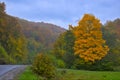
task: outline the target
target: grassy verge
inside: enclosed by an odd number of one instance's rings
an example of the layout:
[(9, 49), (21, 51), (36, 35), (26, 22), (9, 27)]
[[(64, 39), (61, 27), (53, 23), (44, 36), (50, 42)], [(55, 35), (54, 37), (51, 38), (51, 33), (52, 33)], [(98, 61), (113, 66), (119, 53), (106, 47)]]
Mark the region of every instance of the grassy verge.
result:
[(64, 80), (120, 80), (120, 72), (116, 72), (104, 71), (89, 71), (75, 70), (70, 70), (68, 69), (66, 74), (64, 76)]
[(26, 70), (19, 76), (18, 80), (37, 80), (37, 76), (35, 74), (34, 75), (30, 69), (30, 67), (26, 68)]
[[(62, 70), (64, 69), (59, 69), (58, 72), (58, 77), (61, 77), (57, 79), (54, 80), (120, 80), (120, 72), (116, 72), (104, 71), (90, 71), (76, 70), (66, 69)], [(23, 74), (21, 74), (18, 80), (38, 80), (36, 75), (32, 73), (33, 72), (29, 69), (31, 68), (27, 68)]]

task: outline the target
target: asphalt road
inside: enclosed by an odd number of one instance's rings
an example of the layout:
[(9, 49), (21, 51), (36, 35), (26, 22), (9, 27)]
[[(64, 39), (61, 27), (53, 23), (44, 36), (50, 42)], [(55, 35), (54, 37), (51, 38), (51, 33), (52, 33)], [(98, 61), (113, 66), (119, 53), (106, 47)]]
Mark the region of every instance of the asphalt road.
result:
[(16, 68), (21, 66), (19, 65), (0, 65), (0, 76), (1, 76), (10, 71), (11, 70), (15, 69)]

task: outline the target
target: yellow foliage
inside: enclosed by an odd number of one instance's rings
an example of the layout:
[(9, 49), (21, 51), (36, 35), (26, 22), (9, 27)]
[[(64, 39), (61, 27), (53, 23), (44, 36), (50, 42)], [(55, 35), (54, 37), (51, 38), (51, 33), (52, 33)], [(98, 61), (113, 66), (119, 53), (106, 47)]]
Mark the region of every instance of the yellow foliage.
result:
[(95, 19), (95, 16), (89, 14), (85, 14), (82, 19), (78, 22), (78, 26), (75, 26), (73, 30), (76, 40), (75, 39), (74, 49), (75, 53), (73, 54), (78, 55), (86, 61), (90, 61), (94, 62), (95, 60), (99, 60), (103, 58), (107, 53), (109, 50), (108, 46), (106, 45), (105, 44), (105, 40), (102, 39), (101, 25), (100, 20), (99, 21), (96, 17)]

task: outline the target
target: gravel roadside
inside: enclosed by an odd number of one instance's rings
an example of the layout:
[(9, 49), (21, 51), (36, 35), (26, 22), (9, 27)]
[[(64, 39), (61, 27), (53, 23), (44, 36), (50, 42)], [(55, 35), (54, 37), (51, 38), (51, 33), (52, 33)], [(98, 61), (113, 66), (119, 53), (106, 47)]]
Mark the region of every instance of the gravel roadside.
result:
[(27, 66), (28, 65), (22, 65), (20, 66), (15, 68), (9, 71), (0, 77), (0, 80), (16, 80), (19, 75), (19, 74), (23, 72)]

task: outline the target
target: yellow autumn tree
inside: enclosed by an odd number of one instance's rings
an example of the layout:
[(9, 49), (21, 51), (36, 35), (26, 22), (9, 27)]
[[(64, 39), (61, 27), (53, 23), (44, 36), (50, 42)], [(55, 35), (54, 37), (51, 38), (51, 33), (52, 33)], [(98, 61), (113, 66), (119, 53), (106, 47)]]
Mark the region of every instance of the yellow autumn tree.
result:
[(75, 26), (73, 31), (76, 39), (75, 42), (74, 47), (75, 55), (78, 55), (87, 62), (90, 61), (94, 62), (95, 60), (99, 60), (104, 57), (107, 53), (109, 49), (107, 45), (105, 45), (105, 40), (103, 40), (102, 36), (101, 25), (100, 20), (99, 20), (94, 16), (90, 14), (85, 14), (81, 20), (79, 21), (77, 26)]

